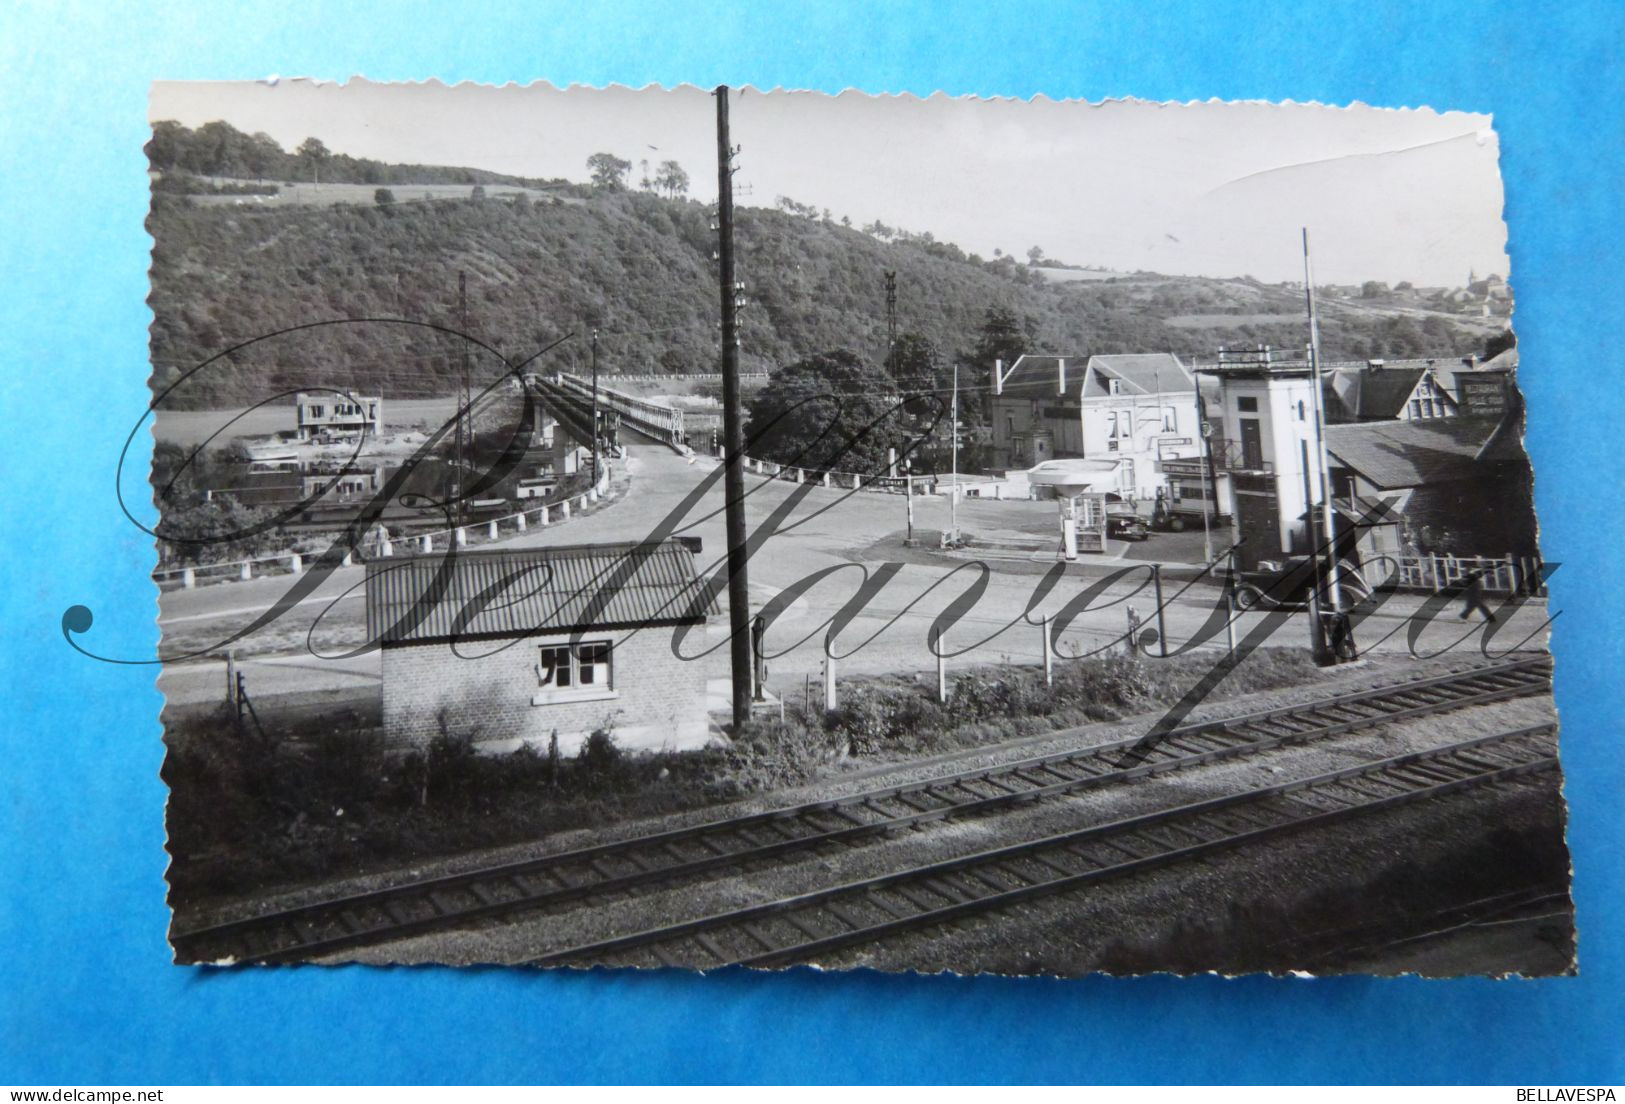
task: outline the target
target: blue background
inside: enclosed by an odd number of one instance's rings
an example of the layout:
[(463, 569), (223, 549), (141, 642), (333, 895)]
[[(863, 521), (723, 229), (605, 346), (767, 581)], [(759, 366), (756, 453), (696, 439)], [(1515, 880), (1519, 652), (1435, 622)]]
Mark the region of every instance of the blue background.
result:
[[(1613, 5), (1357, 3), (959, 5), (689, 3), (667, 4), (342, 5), (10, 4), (0, 16), (0, 447), (6, 478), (0, 617), (4, 623), (0, 972), (0, 1083), (667, 1080), (1620, 1081), (1622, 972), (1619, 713), (1618, 440), (1625, 380), (1620, 374), (1621, 9)], [(155, 78), (251, 78), (275, 73), (389, 79), (718, 84), (1053, 97), (1267, 98), (1493, 111), (1501, 135), (1520, 337), (1545, 554), (1564, 565), (1554, 580), (1557, 668), (1584, 976), (1536, 983), (1175, 979), (1057, 981), (856, 976), (640, 976), (356, 969), (207, 972), (168, 966), (154, 668), (89, 662), (68, 648), (58, 629), (63, 609), (82, 602), (97, 614), (86, 646), (115, 657), (153, 654), (152, 542), (120, 516), (112, 494), (117, 451), (145, 404), (148, 248), (143, 146), (148, 83)]]

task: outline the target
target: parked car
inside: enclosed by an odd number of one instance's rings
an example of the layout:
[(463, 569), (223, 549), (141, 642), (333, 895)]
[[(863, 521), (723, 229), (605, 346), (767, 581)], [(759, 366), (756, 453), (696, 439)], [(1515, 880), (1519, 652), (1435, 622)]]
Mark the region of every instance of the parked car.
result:
[(1148, 539), (1150, 532), (1148, 525), (1135, 511), (1133, 505), (1125, 502), (1109, 502), (1105, 506), (1107, 525), (1107, 535), (1121, 540), (1140, 541)]
[[(1324, 558), (1317, 561), (1318, 571), (1312, 572), (1307, 568), (1308, 556), (1296, 555), (1274, 560), (1261, 560), (1255, 570), (1241, 572), (1236, 582), (1235, 592), (1237, 605), (1242, 609), (1303, 609), (1308, 607), (1312, 579), (1317, 581), (1322, 608), (1330, 608), (1329, 585)], [(1373, 589), (1357, 566), (1344, 559), (1339, 565), (1339, 590), (1344, 610), (1356, 608), (1372, 598)]]

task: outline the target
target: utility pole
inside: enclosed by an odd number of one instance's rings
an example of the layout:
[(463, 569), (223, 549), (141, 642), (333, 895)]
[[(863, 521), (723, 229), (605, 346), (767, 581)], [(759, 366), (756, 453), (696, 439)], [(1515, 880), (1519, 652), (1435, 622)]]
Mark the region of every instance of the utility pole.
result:
[(735, 152), (730, 143), (728, 85), (718, 85), (715, 91), (717, 110), (718, 211), (721, 325), (721, 367), (723, 387), (725, 528), (728, 554), (732, 717), (736, 732), (749, 720), (752, 692), (752, 656), (747, 568), (748, 555), (743, 470), (745, 452), (739, 381), (739, 357), (733, 225), (733, 160)]
[(1332, 640), (1331, 655), (1333, 663), (1338, 662), (1338, 643), (1344, 642), (1351, 657), (1357, 654), (1350, 625), (1343, 607), (1340, 580), (1340, 557), (1337, 550), (1335, 508), (1331, 493), (1323, 410), (1323, 390), (1318, 326), (1308, 231), (1306, 227), (1302, 231), (1304, 255), (1307, 305), (1310, 336), (1310, 354), (1315, 435), (1318, 449), (1320, 494), (1322, 499), (1323, 522), (1328, 560), (1327, 580), (1332, 612), (1339, 639)]
[[(1214, 558), (1211, 531), (1218, 519), (1218, 504), (1213, 459), (1204, 399), (1202, 394), (1199, 376), (1193, 361), (1192, 379), (1195, 396), (1195, 408), (1197, 420), (1197, 431), (1202, 443), (1202, 462), (1205, 469), (1202, 474), (1204, 495), (1207, 499), (1203, 509), (1204, 551), (1204, 562), (1212, 565)], [(1210, 507), (1213, 515), (1210, 524), (1209, 513)]]
[(959, 417), (959, 400), (958, 396), (959, 376), (959, 366), (956, 361), (953, 372), (951, 428), (952, 435), (951, 454), (951, 465), (952, 469), (950, 539), (954, 544), (958, 542), (957, 509), (959, 497), (958, 467)]
[(888, 342), (887, 357), (888, 373), (895, 377), (896, 373), (896, 350), (898, 338), (897, 329), (897, 284), (895, 271), (885, 271), (885, 278)]
[(592, 439), (591, 443), (592, 461), (591, 472), (595, 482), (600, 469), (599, 448), (600, 435), (599, 429), (598, 350), (598, 326), (593, 326), (591, 333), (591, 377), (592, 399), (591, 429)]
[(454, 486), (457, 517), (459, 525), (466, 521), (468, 507), (463, 492), (463, 483), (468, 467), (468, 459), (472, 452), (472, 412), (467, 409), (471, 402), (469, 320), (466, 287), (466, 271), (460, 271), (458, 293), (459, 325), (462, 335), (461, 375), (458, 405)]

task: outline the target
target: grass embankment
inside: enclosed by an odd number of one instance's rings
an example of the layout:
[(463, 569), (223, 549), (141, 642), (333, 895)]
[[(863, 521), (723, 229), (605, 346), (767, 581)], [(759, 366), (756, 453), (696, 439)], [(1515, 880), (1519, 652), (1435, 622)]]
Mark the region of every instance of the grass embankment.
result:
[[(228, 712), (172, 718), (163, 776), (171, 789), (168, 817), (171, 897), (176, 904), (251, 892), (282, 883), (333, 878), (374, 868), (683, 810), (810, 782), (857, 766), (899, 761), (1154, 711), (1174, 703), (1211, 668), (1211, 655), (1158, 660), (1115, 657), (1058, 665), (1050, 687), (1037, 669), (1008, 666), (978, 668), (957, 677), (949, 703), (939, 704), (930, 685), (893, 676), (851, 681), (839, 710), (752, 726), (725, 747), (638, 755), (622, 754), (610, 733), (598, 734), (573, 758), (529, 748), (498, 757), (475, 754), (471, 734), (447, 731), (422, 754), (387, 758), (376, 710), (267, 720), (267, 734), (238, 733)], [(1219, 698), (1308, 682), (1317, 670), (1300, 650), (1260, 650), (1221, 684)]]
[[(1187, 974), (1209, 971), (1233, 974), (1311, 969), (1324, 974), (1345, 972), (1339, 961), (1353, 948), (1426, 932), (1438, 926), (1435, 918), (1445, 910), (1514, 897), (1521, 892), (1563, 894), (1568, 866), (1560, 802), (1542, 802), (1525, 824), (1496, 826), (1470, 845), (1425, 859), (1404, 852), (1367, 879), (1325, 886), (1299, 896), (1290, 894), (1232, 901), (1225, 912), (1176, 921), (1164, 937), (1153, 941), (1120, 940), (1106, 947), (1092, 968), (1121, 975), (1160, 971)], [(1539, 927), (1535, 937), (1553, 948), (1565, 962), (1574, 960), (1573, 923), (1555, 919)], [(1390, 972), (1367, 963), (1359, 972)]]

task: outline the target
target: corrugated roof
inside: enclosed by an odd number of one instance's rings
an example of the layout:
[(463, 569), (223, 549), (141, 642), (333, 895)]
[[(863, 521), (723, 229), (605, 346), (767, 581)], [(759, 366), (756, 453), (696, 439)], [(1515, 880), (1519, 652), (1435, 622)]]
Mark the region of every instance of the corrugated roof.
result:
[(1339, 461), (1381, 489), (1397, 489), (1473, 476), (1476, 456), (1495, 431), (1498, 418), (1456, 417), (1415, 421), (1372, 422), (1327, 426), (1325, 432), (1327, 450)]
[(461, 639), (518, 637), (587, 629), (701, 622), (716, 611), (716, 603), (695, 571), (692, 551), (676, 542), (640, 544), (618, 543), (514, 549), (463, 550), (455, 554), (414, 555), (368, 562), (365, 585), (368, 637), (384, 645)]

